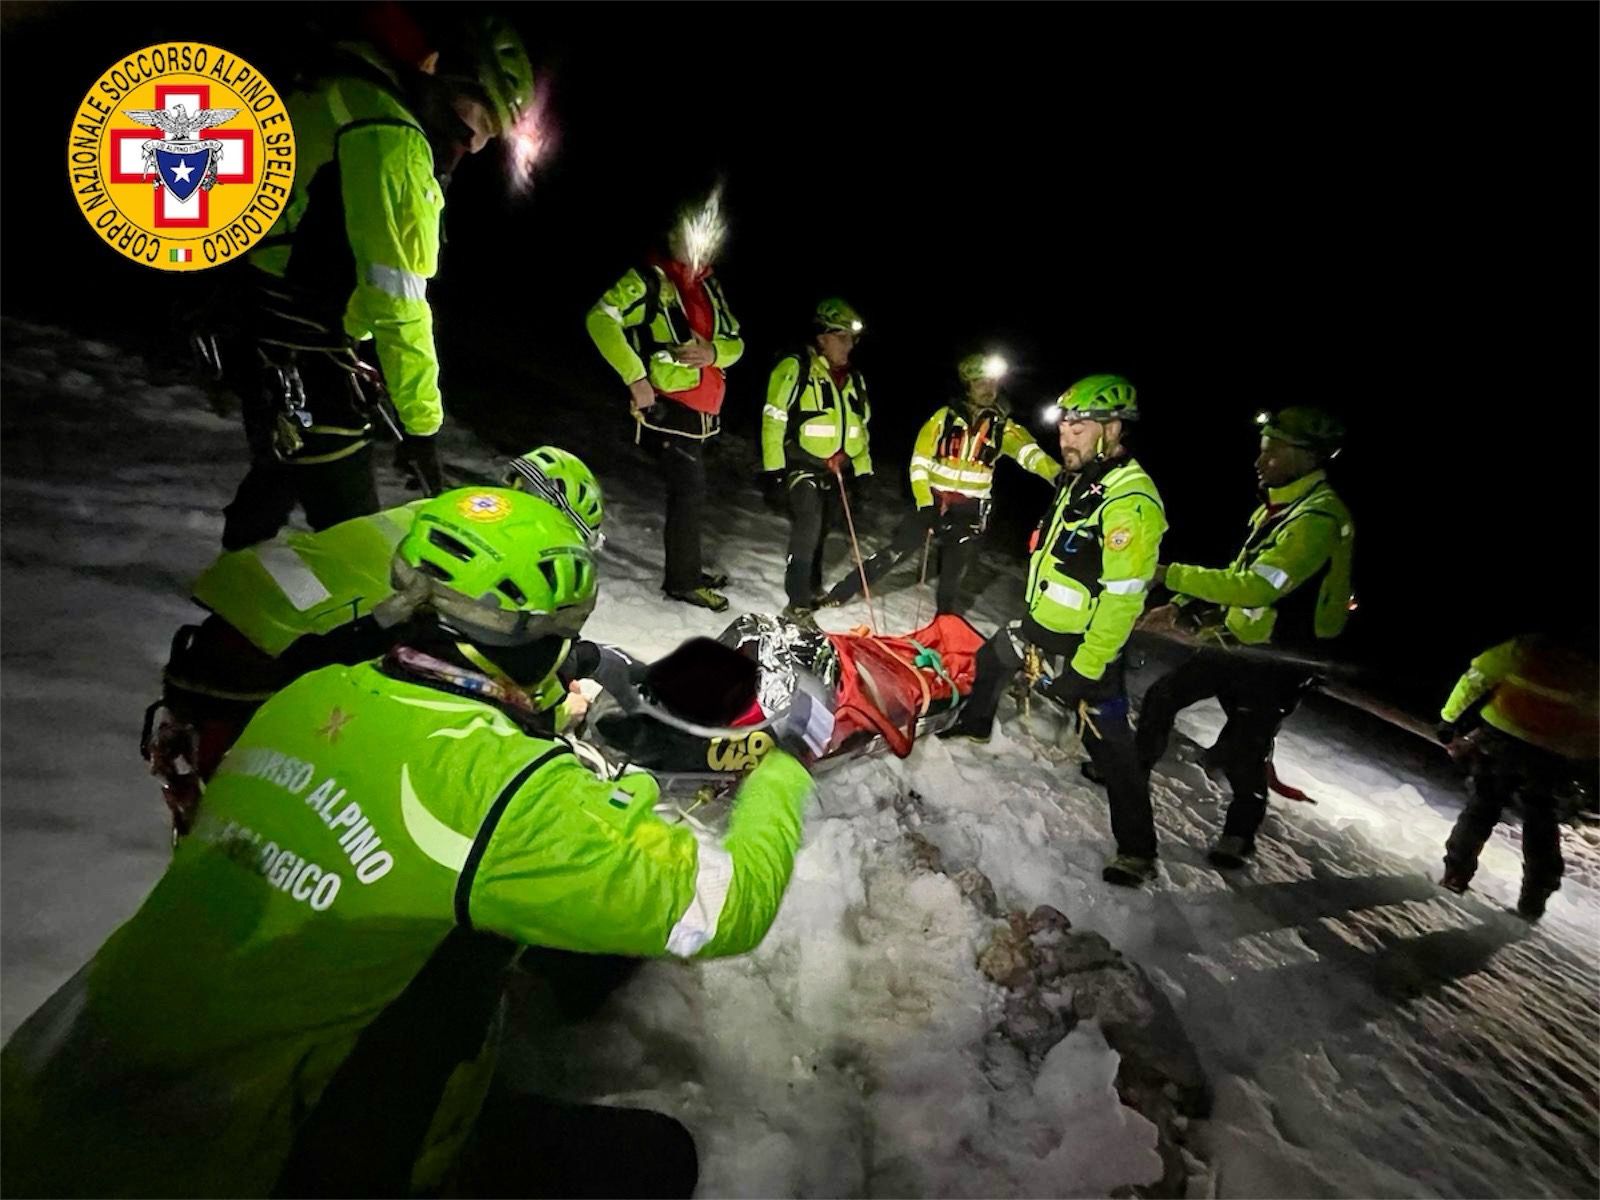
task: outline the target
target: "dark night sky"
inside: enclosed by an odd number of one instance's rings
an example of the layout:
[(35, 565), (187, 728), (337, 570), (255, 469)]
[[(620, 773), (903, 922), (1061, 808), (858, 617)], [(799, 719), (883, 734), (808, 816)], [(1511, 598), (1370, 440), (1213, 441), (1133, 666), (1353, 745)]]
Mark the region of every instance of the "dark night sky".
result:
[[(513, 370), (519, 410), (535, 423), (541, 405), (592, 403), (607, 381), (581, 328), (582, 311), (647, 245), (682, 197), (724, 175), (734, 236), (720, 271), (751, 348), (729, 379), (732, 420), (753, 428), (772, 354), (799, 336), (815, 299), (837, 291), (861, 308), (872, 332), (860, 359), (874, 385), (876, 458), (901, 470), (914, 428), (948, 393), (952, 360), (971, 346), (1002, 345), (1023, 370), (1012, 400), (1027, 412), (1090, 371), (1119, 370), (1137, 383), (1146, 414), (1137, 448), (1169, 502), (1168, 558), (1207, 561), (1231, 554), (1252, 501), (1255, 409), (1311, 401), (1340, 410), (1354, 431), (1336, 476), (1356, 515), (1359, 612), (1346, 648), (1361, 658), (1408, 662), (1432, 686), (1497, 637), (1562, 620), (1593, 621), (1596, 604), (1596, 7), (1592, 5), (594, 5), (510, 8), (546, 73), (562, 141), (527, 202), (508, 203), (489, 154), (458, 171), (449, 196), (446, 261), (435, 289), (447, 400)], [(286, 80), (305, 22), (340, 6), (7, 4), (4, 35), (3, 312), (152, 337), (176, 286), (100, 248), (72, 206), (56, 147), (84, 90), (116, 55), (170, 36), (218, 42)], [(1001, 497), (1028, 524), (1045, 495), (1023, 481)], [(49, 170), (27, 169), (30, 144)]]

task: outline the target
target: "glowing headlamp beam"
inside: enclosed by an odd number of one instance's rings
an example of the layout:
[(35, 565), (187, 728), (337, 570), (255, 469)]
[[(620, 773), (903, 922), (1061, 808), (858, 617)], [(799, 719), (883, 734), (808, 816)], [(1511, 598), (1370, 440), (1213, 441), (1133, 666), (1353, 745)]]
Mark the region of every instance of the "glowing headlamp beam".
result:
[(697, 273), (714, 260), (727, 231), (720, 207), (721, 185), (717, 184), (700, 210), (686, 213), (681, 220), (681, 233), (689, 267)]

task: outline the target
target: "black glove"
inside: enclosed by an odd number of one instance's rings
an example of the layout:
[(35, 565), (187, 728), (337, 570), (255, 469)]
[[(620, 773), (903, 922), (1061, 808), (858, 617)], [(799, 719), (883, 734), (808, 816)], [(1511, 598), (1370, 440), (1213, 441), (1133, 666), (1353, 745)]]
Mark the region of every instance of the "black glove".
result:
[(768, 508), (775, 512), (782, 514), (787, 512), (787, 490), (785, 486), (785, 470), (780, 469), (769, 471), (763, 471), (758, 478), (764, 501)]
[(436, 435), (422, 436), (406, 435), (396, 447), (395, 466), (407, 477), (406, 485), (409, 490), (421, 490), (431, 496), (441, 494), (445, 489), (442, 467), (439, 458)]
[(852, 475), (847, 484), (851, 502), (861, 508), (870, 508), (875, 505), (877, 497), (877, 477), (871, 473), (866, 475)]
[(1107, 687), (1105, 679), (1090, 679), (1076, 672), (1069, 665), (1060, 676), (1050, 680), (1048, 684), (1041, 683), (1038, 688), (1041, 693), (1068, 710), (1075, 710), (1080, 702), (1095, 703), (1106, 698)]
[(1454, 723), (1448, 722), (1441, 722), (1436, 728), (1436, 736), (1439, 743), (1444, 746), (1449, 746), (1458, 735), (1459, 731)]
[(941, 522), (941, 515), (937, 503), (933, 503), (919, 508), (915, 511), (915, 517), (918, 523), (923, 529), (931, 531), (937, 528)]

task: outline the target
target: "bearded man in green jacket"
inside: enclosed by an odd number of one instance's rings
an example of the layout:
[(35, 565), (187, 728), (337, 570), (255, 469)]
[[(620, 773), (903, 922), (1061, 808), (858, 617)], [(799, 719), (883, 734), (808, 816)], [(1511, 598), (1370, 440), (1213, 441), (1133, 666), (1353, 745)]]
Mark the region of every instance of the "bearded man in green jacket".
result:
[(192, 831), (138, 913), (16, 1033), (0, 1057), (1, 1187), (10, 1195), (294, 1195), (535, 1194), (688, 1195), (696, 1182), (693, 1144), (684, 1128), (660, 1115), (499, 1095), (488, 1103), (505, 971), (524, 944), (592, 954), (702, 958), (742, 953), (757, 945), (774, 919), (791, 873), (810, 783), (805, 767), (781, 750), (768, 755), (742, 783), (723, 838), (656, 816), (657, 782), (645, 773), (600, 777), (544, 730), (528, 687), (543, 678), (595, 604), (596, 574), (587, 541), (560, 510), (533, 495), (479, 487), (447, 493), (420, 508), (397, 554), (395, 602), (433, 615), (433, 622), (378, 662), (325, 668), (302, 677), (264, 704), (215, 773)]
[(1043, 694), (1078, 716), (1086, 747), (1106, 786), (1116, 852), (1101, 871), (1105, 881), (1134, 888), (1157, 876), (1157, 849), (1146, 772), (1139, 770), (1130, 723), (1123, 650), (1144, 605), (1167, 523), (1164, 506), (1153, 480), (1124, 445), (1125, 429), (1140, 417), (1136, 389), (1125, 377), (1103, 374), (1080, 380), (1058, 398), (1058, 440), (1064, 461), (1052, 507), (1037, 530), (1028, 569), (1024, 618), (998, 631), (978, 653), (976, 678), (956, 724), (938, 735), (988, 741), (1002, 695), (1014, 675), (1033, 655), (1050, 657), (1054, 668), (1035, 682)]

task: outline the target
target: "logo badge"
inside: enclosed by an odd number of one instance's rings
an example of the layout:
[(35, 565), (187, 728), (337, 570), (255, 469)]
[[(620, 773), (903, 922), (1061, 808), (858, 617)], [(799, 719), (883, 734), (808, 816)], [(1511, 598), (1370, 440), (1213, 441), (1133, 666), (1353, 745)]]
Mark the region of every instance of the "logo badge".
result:
[(200, 43), (164, 43), (133, 52), (107, 69), (87, 92), (74, 118), (68, 145), (69, 178), (78, 207), (97, 234), (124, 257), (166, 271), (204, 270), (244, 254), (267, 234), (288, 203), (296, 166), (295, 136), (280, 93), (249, 64), (226, 50)]
[(461, 515), (471, 520), (485, 523), (502, 520), (511, 513), (511, 503), (504, 497), (488, 493), (473, 493), (458, 501), (457, 508)]
[(1113, 551), (1120, 551), (1126, 548), (1133, 539), (1133, 531), (1131, 527), (1123, 526), (1112, 531), (1107, 538), (1107, 544)]

